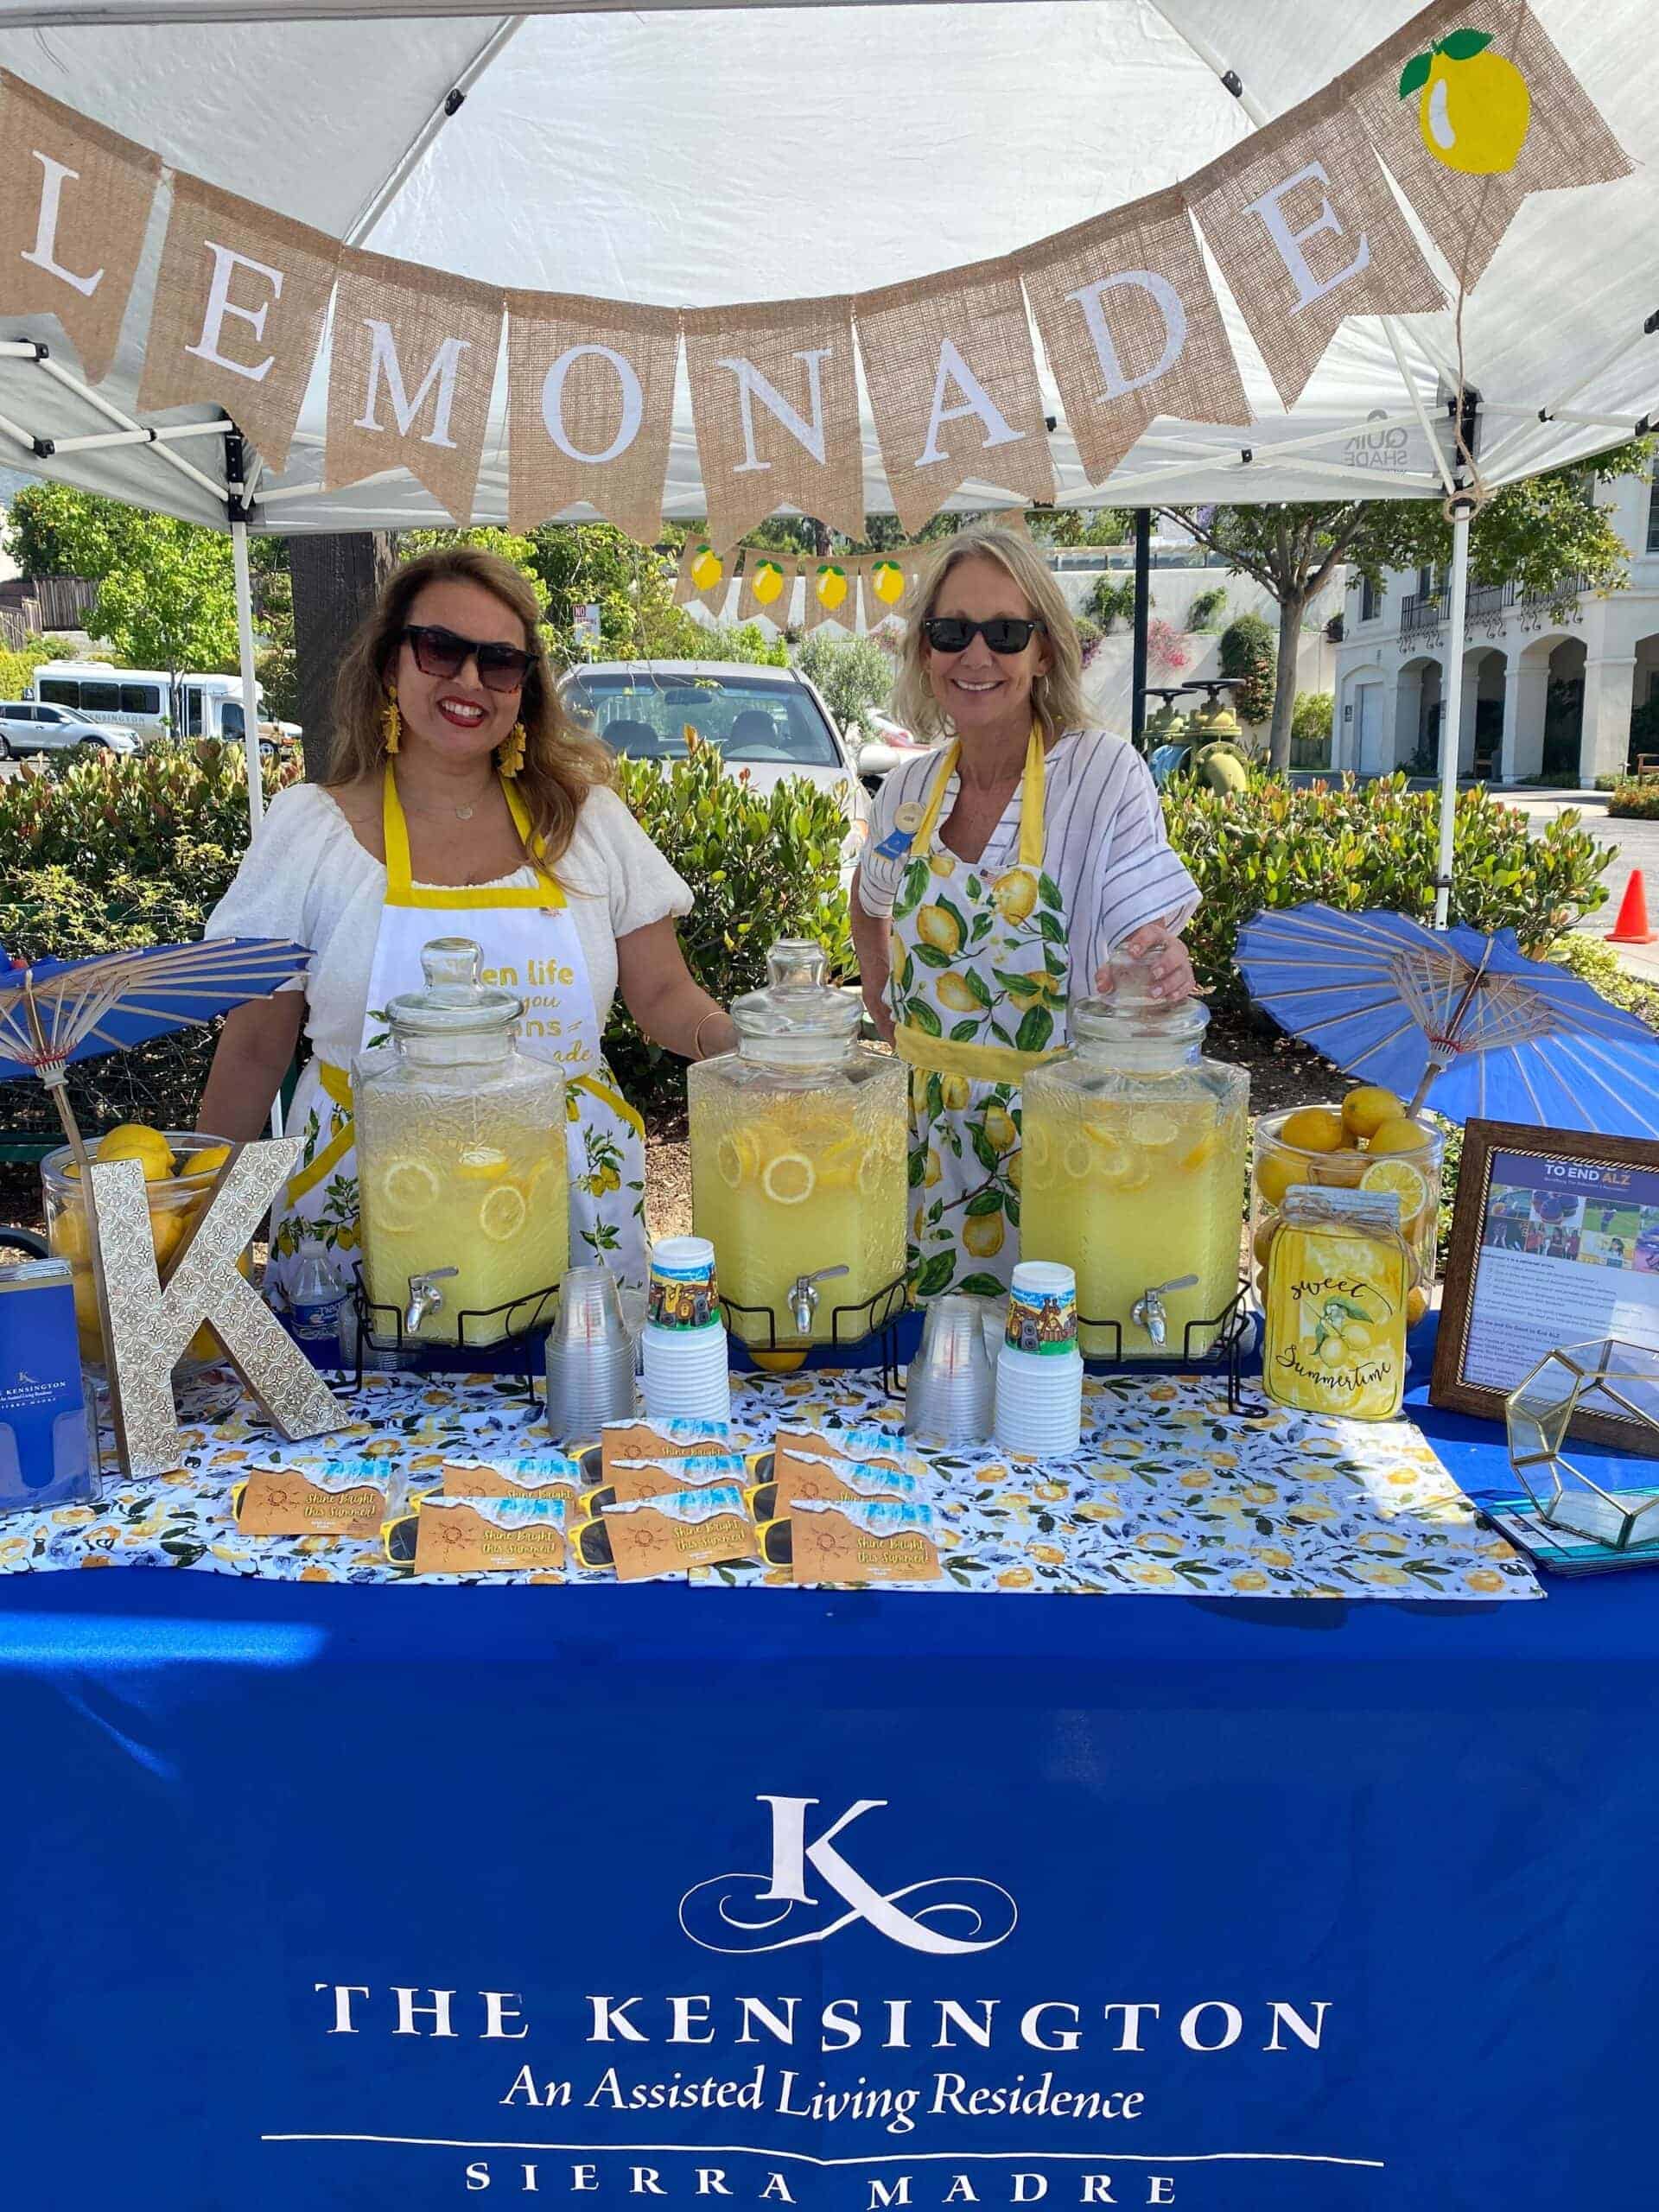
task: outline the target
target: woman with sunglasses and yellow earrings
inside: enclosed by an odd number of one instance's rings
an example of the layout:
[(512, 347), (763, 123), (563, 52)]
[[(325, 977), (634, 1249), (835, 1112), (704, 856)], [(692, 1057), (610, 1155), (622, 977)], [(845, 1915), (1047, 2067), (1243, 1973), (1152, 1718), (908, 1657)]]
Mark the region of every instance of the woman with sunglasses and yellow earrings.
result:
[[(272, 1235), (270, 1281), (282, 1291), (307, 1240), (351, 1260), (359, 1231), (349, 1066), (359, 1050), (382, 1037), (388, 1000), (421, 987), (420, 949), (432, 937), (464, 936), (480, 944), (485, 970), (527, 1001), (520, 1046), (563, 1065), (576, 1115), (569, 1129), (572, 1261), (603, 1257), (623, 1281), (645, 1286), (643, 1126), (605, 1065), (600, 1043), (616, 990), (646, 1036), (692, 1059), (730, 1050), (737, 1035), (727, 1014), (689, 976), (674, 928), (693, 896), (612, 789), (610, 756), (569, 721), (539, 639), (540, 604), (530, 579), (503, 558), (460, 547), (424, 555), (394, 573), (340, 670), (329, 779), (278, 793), (206, 933), (296, 939), (315, 952), (306, 984), (227, 1017), (202, 1101), (199, 1126), (238, 1139), (261, 1134), (303, 1024), (312, 1048), (286, 1122), (304, 1148)], [(489, 1201), (488, 1161), (480, 1161), (480, 1203)]]
[(1191, 962), (1177, 932), (1198, 904), (1196, 886), (1166, 842), (1158, 797), (1145, 764), (1127, 741), (1084, 725), (1078, 632), (1052, 574), (1029, 540), (1005, 530), (966, 530), (945, 543), (917, 583), (893, 702), (896, 715), (943, 746), (892, 771), (878, 792), (851, 904), (866, 1007), (912, 1069), (911, 1270), (919, 1299), (954, 1290), (994, 1295), (1006, 1288), (1019, 1251), (1022, 1078), (1067, 1042), (1067, 1000), (1110, 989), (1113, 953), (1145, 957), (1158, 995), (1179, 999), (1194, 988)]

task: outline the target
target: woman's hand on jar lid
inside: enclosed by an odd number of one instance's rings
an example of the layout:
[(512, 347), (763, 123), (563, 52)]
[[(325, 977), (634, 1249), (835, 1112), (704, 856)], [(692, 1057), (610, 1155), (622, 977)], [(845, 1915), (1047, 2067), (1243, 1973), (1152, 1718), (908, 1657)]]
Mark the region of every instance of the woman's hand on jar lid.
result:
[[(1196, 995), (1198, 988), (1190, 954), (1183, 941), (1163, 922), (1154, 921), (1133, 932), (1117, 949), (1117, 957), (1145, 961), (1152, 996), (1174, 1001)], [(1110, 963), (1096, 970), (1095, 988), (1099, 995), (1109, 995), (1116, 986)]]

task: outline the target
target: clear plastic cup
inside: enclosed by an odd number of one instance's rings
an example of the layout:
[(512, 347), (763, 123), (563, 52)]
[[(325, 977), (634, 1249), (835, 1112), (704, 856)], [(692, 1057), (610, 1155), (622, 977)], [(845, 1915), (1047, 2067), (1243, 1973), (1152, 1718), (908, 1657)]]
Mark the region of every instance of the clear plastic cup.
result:
[(981, 1443), (991, 1433), (995, 1377), (986, 1346), (979, 1300), (957, 1294), (943, 1296), (925, 1306), (922, 1341), (906, 1376), (906, 1427), (908, 1433), (953, 1446)]

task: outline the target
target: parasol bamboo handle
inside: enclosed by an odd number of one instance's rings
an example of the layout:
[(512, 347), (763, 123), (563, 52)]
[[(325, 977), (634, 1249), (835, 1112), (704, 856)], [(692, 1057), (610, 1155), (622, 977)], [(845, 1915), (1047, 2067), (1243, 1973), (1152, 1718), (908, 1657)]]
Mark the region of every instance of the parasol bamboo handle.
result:
[(54, 1101), (73, 1157), (85, 1179), (90, 1165), (84, 1141), (67, 1099), (66, 1077), (61, 1061), (54, 1058), (41, 1024), (38, 1007), (26, 978), (23, 996), (25, 1012), (41, 1061), (40, 1072), (44, 1084)]

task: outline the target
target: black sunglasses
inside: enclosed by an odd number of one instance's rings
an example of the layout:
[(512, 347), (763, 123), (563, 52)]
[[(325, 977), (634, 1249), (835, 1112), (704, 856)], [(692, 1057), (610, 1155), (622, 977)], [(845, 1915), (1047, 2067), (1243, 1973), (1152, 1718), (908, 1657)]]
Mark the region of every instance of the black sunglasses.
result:
[(925, 617), (921, 626), (928, 645), (938, 651), (954, 654), (964, 651), (975, 635), (982, 636), (990, 652), (1000, 656), (1013, 656), (1024, 651), (1034, 632), (1046, 632), (1046, 625), (1041, 620), (1003, 617), (973, 622), (962, 617)]
[(401, 632), (413, 651), (416, 664), (423, 673), (442, 680), (456, 678), (469, 658), (475, 661), (480, 683), (493, 692), (508, 693), (522, 688), (534, 657), (528, 651), (501, 643), (474, 641), (442, 626), (410, 625)]

